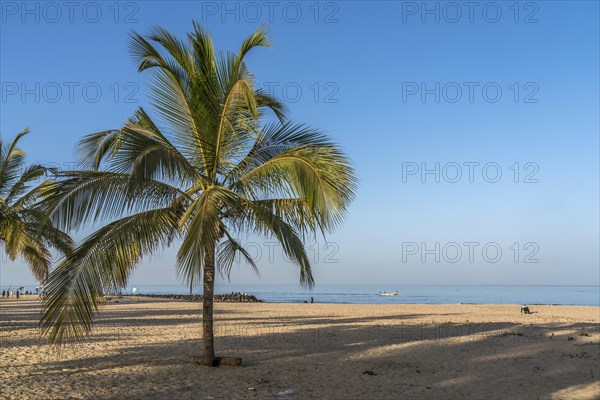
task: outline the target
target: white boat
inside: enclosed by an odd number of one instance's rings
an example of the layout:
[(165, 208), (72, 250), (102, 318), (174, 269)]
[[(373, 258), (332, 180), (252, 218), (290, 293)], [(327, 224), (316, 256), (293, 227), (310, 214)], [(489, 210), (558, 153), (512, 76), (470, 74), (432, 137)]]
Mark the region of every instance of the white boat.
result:
[(387, 293), (389, 292), (383, 291), (385, 292), (379, 292), (378, 294), (382, 296), (397, 296), (398, 294), (398, 292), (397, 291), (391, 292)]

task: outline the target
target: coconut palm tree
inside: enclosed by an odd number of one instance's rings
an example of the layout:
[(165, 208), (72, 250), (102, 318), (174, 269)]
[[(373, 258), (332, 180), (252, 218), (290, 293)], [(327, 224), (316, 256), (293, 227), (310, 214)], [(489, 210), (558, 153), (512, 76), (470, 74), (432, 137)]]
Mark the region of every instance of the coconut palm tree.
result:
[(235, 258), (240, 255), (256, 270), (256, 263), (237, 238), (241, 235), (263, 235), (276, 238), (289, 258), (299, 267), (301, 284), (313, 286), (311, 266), (303, 244), (304, 239), (329, 232), (341, 223), (354, 194), (356, 179), (348, 159), (340, 149), (318, 130), (286, 120), (286, 108), (272, 96), (256, 88), (253, 74), (247, 68), (245, 57), (253, 48), (269, 46), (268, 36), (263, 26), (245, 39), (238, 53), (214, 51), (211, 37), (195, 22), (192, 32), (182, 41), (161, 27), (155, 27), (147, 37), (132, 32), (130, 50), (139, 70), (152, 72), (150, 100), (154, 113), (153, 118), (142, 107), (118, 130), (110, 130), (86, 136), (78, 143), (77, 154), (84, 168), (61, 175), (60, 181), (48, 191), (51, 219), (62, 228), (75, 229), (86, 223), (110, 222), (85, 239), (51, 274), (48, 287), (49, 291), (41, 323), (51, 342), (60, 343), (83, 336), (91, 331), (93, 313), (98, 310), (103, 293), (124, 286), (131, 273), (144, 257), (177, 241), (179, 247), (176, 263), (176, 272), (191, 287), (203, 284), (203, 355), (195, 359), (198, 364), (215, 365), (219, 359), (215, 357), (213, 334), (213, 298), (215, 271), (228, 276)]
[(74, 245), (68, 235), (49, 224), (47, 216), (40, 207), (39, 199), (44, 190), (51, 184), (49, 179), (32, 188), (31, 183), (45, 176), (47, 172), (46, 168), (37, 164), (26, 167), (25, 162), (26, 153), (17, 147), (20, 139), (30, 132), (26, 129), (17, 135), (13, 141), (5, 143), (0, 136), (0, 244), (12, 262), (20, 257), (28, 264), (35, 278), (40, 281), (44, 281), (48, 276), (52, 260), (51, 248), (56, 249), (66, 255)]

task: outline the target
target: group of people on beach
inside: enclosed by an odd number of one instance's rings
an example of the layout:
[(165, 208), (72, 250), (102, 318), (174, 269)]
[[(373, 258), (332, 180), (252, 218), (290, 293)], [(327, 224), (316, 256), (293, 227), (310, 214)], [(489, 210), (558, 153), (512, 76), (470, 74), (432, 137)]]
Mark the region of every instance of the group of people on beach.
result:
[[(11, 290), (3, 290), (1, 294), (1, 298), (6, 298), (8, 299), (13, 297), (13, 291)], [(16, 297), (16, 299), (19, 299), (22, 293), (23, 294), (29, 294), (29, 292), (27, 292), (21, 293), (18, 289), (14, 294)]]

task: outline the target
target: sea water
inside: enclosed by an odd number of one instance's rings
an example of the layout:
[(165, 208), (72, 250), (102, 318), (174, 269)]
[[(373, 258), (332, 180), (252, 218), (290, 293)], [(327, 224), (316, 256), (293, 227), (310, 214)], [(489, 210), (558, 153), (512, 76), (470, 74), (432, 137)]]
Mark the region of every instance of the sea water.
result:
[[(543, 304), (600, 306), (600, 288), (596, 286), (521, 286), (479, 285), (317, 285), (311, 290), (304, 289), (297, 285), (238, 285), (221, 283), (216, 285), (215, 292), (221, 294), (236, 292), (251, 294), (266, 302), (302, 303), (313, 298), (317, 303), (387, 304), (513, 304)], [(134, 287), (137, 294), (190, 294), (189, 287), (182, 285), (130, 285), (123, 290), (122, 294), (131, 294)], [(391, 292), (398, 291), (398, 296), (381, 296), (377, 294), (382, 291)], [(200, 294), (202, 289), (201, 287), (194, 289), (193, 294)], [(25, 286), (24, 290), (34, 291), (34, 287)], [(19, 286), (13, 285), (11, 290), (15, 291)], [(9, 287), (2, 285), (0, 291)]]
[[(600, 288), (596, 286), (487, 286), (465, 285), (317, 285), (311, 290), (304, 289), (297, 285), (230, 285), (222, 284), (216, 286), (215, 292), (219, 294), (238, 292), (252, 294), (263, 301), (294, 303), (309, 301), (311, 297), (318, 303), (388, 304), (416, 303), (421, 304), (456, 304), (460, 303), (489, 304), (547, 304), (600, 306)], [(160, 286), (132, 285), (125, 290), (130, 293), (135, 286), (137, 293), (168, 294), (189, 294), (189, 288), (182, 286)], [(382, 291), (391, 292), (398, 291), (398, 296), (382, 296), (377, 293)], [(201, 294), (201, 287), (193, 292)]]

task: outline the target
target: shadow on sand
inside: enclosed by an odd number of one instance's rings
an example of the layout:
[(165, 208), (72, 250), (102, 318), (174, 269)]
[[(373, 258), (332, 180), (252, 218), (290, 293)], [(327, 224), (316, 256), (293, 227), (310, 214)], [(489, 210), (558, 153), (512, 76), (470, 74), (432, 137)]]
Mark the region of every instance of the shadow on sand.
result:
[[(147, 308), (136, 310), (114, 307), (98, 316), (97, 325), (106, 329), (86, 340), (84, 346), (100, 346), (92, 355), (82, 356), (66, 348), (64, 356), (53, 354), (43, 346), (48, 355), (35, 360), (33, 364), (19, 360), (9, 361), (9, 368), (24, 368), (29, 372), (21, 374), (21, 385), (34, 386), (42, 379), (49, 388), (47, 393), (65, 398), (131, 399), (166, 398), (172, 399), (271, 398), (280, 390), (294, 388), (297, 398), (326, 398), (353, 399), (537, 399), (556, 398), (558, 392), (581, 386), (593, 386), (600, 379), (598, 338), (600, 330), (597, 324), (545, 324), (541, 326), (520, 325), (510, 322), (480, 323), (419, 324), (403, 322), (428, 316), (424, 314), (362, 318), (340, 318), (328, 315), (309, 315), (273, 319), (266, 316), (234, 318), (217, 306), (217, 347), (219, 355), (242, 356), (245, 363), (242, 368), (212, 368), (195, 366), (192, 360), (201, 350), (199, 334), (194, 338), (167, 337), (153, 343), (143, 338), (153, 327), (169, 336), (183, 325), (200, 330), (200, 312), (194, 309), (154, 310), (149, 302)], [(17, 308), (2, 307), (2, 348), (6, 350), (14, 346), (40, 346), (40, 339), (17, 339), (15, 330), (35, 327), (36, 304), (17, 314)], [(587, 332), (590, 337), (569, 339), (565, 332)], [(121, 343), (117, 350), (102, 352), (102, 344)], [(120, 332), (120, 324), (134, 326)]]

